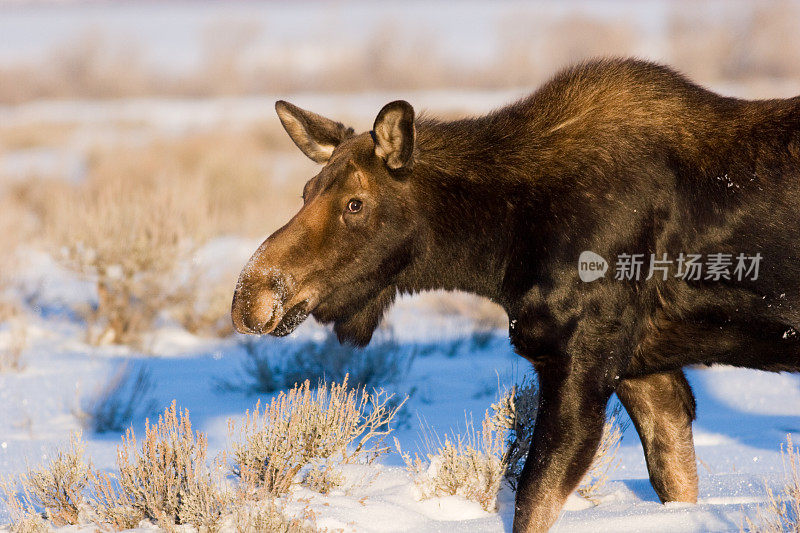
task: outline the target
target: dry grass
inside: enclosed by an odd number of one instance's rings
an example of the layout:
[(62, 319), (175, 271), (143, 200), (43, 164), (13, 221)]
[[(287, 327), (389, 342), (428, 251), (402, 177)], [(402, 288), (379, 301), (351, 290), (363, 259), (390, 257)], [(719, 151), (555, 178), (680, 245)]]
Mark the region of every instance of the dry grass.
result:
[(600, 443), (590, 468), (577, 489), (578, 494), (596, 504), (603, 491), (604, 487), (610, 476), (619, 466), (619, 461), (616, 456), (626, 426), (620, 422), (621, 408), (618, 404), (609, 415), (604, 425)]
[[(272, 494), (287, 493), (302, 470), (311, 464), (334, 468), (338, 464), (357, 462), (369, 463), (388, 451), (382, 441), (392, 430), (390, 425), (402, 404), (390, 407), (391, 396), (380, 390), (369, 394), (365, 389), (349, 389), (346, 378), (341, 384), (322, 384), (313, 390), (308, 381), (276, 396), (262, 408), (260, 403), (239, 422), (230, 421), (231, 455), (234, 463), (233, 472), (254, 489)], [(336, 479), (328, 474), (328, 480)]]
[(189, 332), (193, 334), (209, 337), (226, 337), (234, 332), (230, 314), (232, 291), (235, 282), (225, 279), (221, 281), (202, 283), (203, 275), (192, 276), (184, 290), (186, 298), (176, 298), (170, 311), (171, 316)]
[(224, 234), (261, 235), (275, 229), (299, 203), (299, 194), (269, 187), (270, 171), (264, 152), (266, 144), (272, 142), (261, 128), (246, 131), (196, 135), (172, 141), (161, 140), (141, 146), (108, 148), (94, 152), (90, 158), (86, 182), (73, 190), (60, 191), (60, 197), (32, 197), (29, 202), (33, 211), (37, 205), (46, 224), (52, 245), (64, 265), (97, 284), (97, 301), (94, 306), (80, 310), (89, 327), (89, 341), (96, 344), (113, 343), (136, 344), (164, 310), (192, 333), (221, 336), (231, 333), (229, 310), (233, 275), (211, 281), (189, 267), (192, 253), (208, 238)]
[(38, 514), (32, 513), (12, 523), (9, 529), (10, 533), (50, 533), (54, 530), (50, 523)]
[(24, 317), (17, 307), (11, 306), (5, 319), (2, 316), (3, 312), (0, 309), (0, 331), (5, 334), (5, 342), (0, 349), (0, 373), (21, 371), (25, 366), (23, 358), (23, 354), (28, 344), (28, 338), (26, 324)]
[(797, 80), (800, 43), (794, 27), (799, 8), (796, 1), (759, 2), (720, 11), (714, 4), (666, 4), (664, 13), (667, 23), (663, 32), (640, 29), (641, 20), (621, 12), (619, 17), (598, 16), (594, 11), (552, 9), (545, 3), (511, 12), (493, 28), (498, 45), (494, 56), (485, 61), (454, 61), (435, 33), (422, 29), (412, 32), (389, 17), (372, 21), (373, 29), (361, 39), (361, 46), (343, 49), (344, 43), (332, 43), (324, 60), (311, 68), (294, 41), (286, 40), (271, 54), (256, 53), (267, 29), (250, 20), (219, 20), (211, 24), (202, 35), (201, 60), (193, 70), (161, 71), (142, 61), (135, 43), (92, 29), (70, 41), (59, 43), (47, 57), (32, 63), (0, 68), (0, 103), (14, 103), (45, 98), (113, 98), (152, 95), (197, 97), (201, 96), (270, 93), (352, 91), (528, 86), (537, 84), (567, 63), (599, 55), (638, 55), (654, 53), (683, 70), (700, 75), (704, 81), (751, 77)]
[[(538, 410), (539, 393), (536, 383), (526, 378), (521, 384), (505, 392), (497, 403), (492, 405), (494, 424), (507, 430), (507, 440), (503, 463), (506, 467), (505, 476), (511, 487), (516, 489), (530, 446)], [(620, 465), (616, 457), (626, 425), (621, 422), (621, 409), (618, 404), (609, 414), (604, 425), (600, 443), (591, 466), (576, 490), (581, 496), (596, 503), (611, 473)]]
[(118, 477), (98, 472), (94, 477), (96, 496), (96, 509), (100, 522), (115, 528), (131, 527), (144, 518), (154, 521), (167, 530), (173, 529), (176, 524), (192, 524), (207, 531), (216, 531), (224, 512), (230, 502), (230, 494), (224, 491), (207, 464), (207, 441), (204, 434), (193, 431), (187, 411), (177, 410), (174, 401), (172, 406), (166, 409), (155, 425), (146, 424), (144, 440), (139, 444), (132, 428), (127, 431), (117, 453)]
[(18, 278), (21, 268), (20, 247), (31, 239), (38, 227), (19, 195), (19, 188), (9, 187), (5, 190), (0, 189), (0, 247), (0, 312), (0, 373), (18, 371), (24, 368), (23, 353), (27, 346), (27, 318), (17, 292)]
[[(191, 266), (192, 253), (208, 238), (229, 234), (251, 236), (268, 234), (288, 219), (298, 206), (302, 180), (311, 175), (301, 158), (292, 157), (290, 165), (275, 164), (271, 157), (281, 157), (274, 150), (279, 127), (256, 126), (248, 129), (195, 133), (172, 139), (155, 139), (144, 144), (107, 146), (90, 152), (84, 181), (73, 185), (62, 180), (35, 179), (11, 184), (0, 190), (0, 206), (7, 215), (0, 220), (0, 245), (7, 251), (0, 260), (0, 322), (4, 320), (5, 297), (15, 281), (16, 251), (23, 245), (45, 245), (67, 267), (96, 285), (96, 302), (75, 310), (86, 319), (89, 342), (140, 345), (142, 336), (160, 316), (171, 317), (193, 333), (210, 336), (223, 336), (232, 333), (229, 311), (231, 292), (238, 271), (213, 278)], [(47, 139), (35, 139), (35, 130), (14, 132), (15, 143), (48, 142), (51, 132), (41, 132)]]
[(496, 507), (496, 499), (506, 468), (504, 460), (505, 438), (505, 430), (494, 423), (493, 419), (487, 411), (481, 425), (480, 432), (476, 431), (471, 420), (467, 420), (465, 434), (455, 433), (446, 435), (443, 442), (430, 428), (426, 430), (424, 436), (425, 446), (427, 450), (427, 460), (421, 459), (418, 454), (411, 455), (402, 451), (399, 442), (395, 439), (396, 448), (403, 458), (418, 490), (421, 499), (451, 495), (458, 495), (480, 504), (485, 511), (494, 511)]
[(525, 377), (520, 384), (505, 392), (496, 403), (492, 404), (493, 420), (496, 426), (507, 430), (506, 447), (503, 461), (506, 469), (504, 474), (511, 487), (516, 490), (518, 480), (521, 474), (529, 450), (538, 411), (538, 387), (535, 381)]
[[(177, 408), (174, 403), (163, 412), (156, 424), (146, 424), (144, 438), (140, 443), (130, 428), (117, 448), (116, 473), (97, 471), (84, 457), (84, 446), (79, 434), (73, 435), (68, 448), (58, 452), (48, 464), (28, 470), (14, 483), (4, 479), (0, 484), (0, 496), (8, 506), (12, 520), (10, 531), (17, 533), (42, 533), (67, 524), (93, 528), (99, 531), (119, 531), (137, 527), (148, 522), (166, 531), (188, 531), (183, 526), (191, 526), (189, 530), (212, 533), (222, 529), (244, 533), (313, 533), (317, 531), (312, 512), (307, 507), (302, 518), (288, 518), (270, 493), (266, 499), (253, 499), (252, 487), (244, 484), (237, 490), (229, 489), (223, 477), (224, 456), (209, 467), (207, 455), (207, 441), (204, 434), (193, 431), (187, 412)], [(383, 409), (380, 393), (371, 405), (375, 410), (374, 414), (364, 414), (361, 427), (369, 434), (350, 436), (349, 442), (357, 441), (361, 447), (343, 455), (352, 460), (367, 454), (381, 453), (379, 447), (367, 447), (366, 442), (384, 436), (382, 423), (388, 424), (392, 416)], [(324, 493), (337, 481), (335, 472), (310, 474), (308, 483)], [(331, 403), (341, 400), (351, 409), (354, 405), (351, 400), (364, 397), (347, 393), (344, 384), (339, 388), (332, 386)], [(347, 408), (338, 406), (329, 408), (328, 413), (352, 414)], [(340, 451), (335, 445), (327, 448), (323, 443), (317, 450)], [(347, 421), (332, 418), (331, 423), (343, 422), (343, 427), (347, 428)]]
[(84, 460), (84, 446), (78, 433), (71, 438), (69, 447), (66, 451), (60, 450), (48, 465), (37, 468), (29, 468), (19, 479), (22, 491), (18, 493), (14, 484), (4, 481), (2, 487), (5, 501), (11, 513), (14, 526), (18, 531), (39, 531), (44, 526), (37, 517), (43, 516), (54, 525), (59, 526), (79, 523), (86, 510), (85, 489), (89, 485), (92, 474), (91, 465)]
[(196, 246), (203, 238), (197, 223), (205, 214), (196, 208), (192, 192), (180, 189), (167, 179), (151, 188), (143, 188), (141, 183), (118, 179), (79, 192), (54, 205), (50, 228), (52, 242), (60, 248), (57, 257), (64, 265), (95, 283), (97, 294), (96, 305), (81, 310), (88, 323), (89, 341), (95, 344), (118, 343), (135, 343), (150, 328), (162, 309), (169, 306), (175, 296), (182, 293), (176, 277), (178, 267), (187, 262)]
[[(484, 510), (494, 511), (501, 482), (504, 478), (515, 490), (529, 449), (538, 407), (538, 389), (534, 381), (524, 380), (520, 385), (509, 390), (486, 412), (479, 432), (468, 418), (465, 433), (453, 433), (442, 439), (429, 428), (423, 428), (423, 439), (427, 460), (417, 454), (411, 455), (402, 451), (399, 442), (395, 439), (396, 448), (401, 455), (422, 499), (450, 495), (459, 495), (480, 504)], [(614, 410), (605, 424), (601, 442), (591, 467), (576, 492), (585, 498), (596, 502), (610, 474), (618, 464), (615, 457), (625, 428), (619, 424), (620, 411)]]
[(506, 312), (497, 304), (485, 298), (462, 292), (434, 291), (421, 294), (417, 298), (421, 303), (442, 314), (463, 316), (475, 322), (475, 331), (484, 332), (499, 329), (508, 329), (508, 320)]
[[(139, 146), (114, 146), (94, 151), (90, 158), (87, 181), (101, 186), (119, 180), (141, 187), (157, 187), (171, 181), (174, 187), (187, 194), (200, 215), (196, 222), (208, 235), (233, 234), (251, 236), (261, 236), (269, 233), (284, 223), (301, 205), (302, 183), (316, 172), (314, 164), (297, 157), (290, 158), (284, 166), (275, 160), (281, 156), (275, 148), (290, 149), (291, 145), (278, 124), (270, 122), (243, 129), (231, 129), (202, 133), (191, 133), (178, 138), (158, 138)], [(291, 189), (294, 182), (297, 188)]]
[(781, 493), (776, 495), (774, 491), (767, 485), (766, 489), (768, 500), (766, 507), (758, 507), (754, 518), (746, 517), (740, 529), (742, 531), (765, 533), (795, 532), (800, 531), (800, 450), (794, 447), (791, 435), (787, 435), (786, 447), (781, 446), (785, 482)]
[(272, 499), (252, 506), (244, 505), (238, 507), (234, 513), (231, 521), (236, 533), (315, 533), (319, 531), (314, 524), (306, 520), (287, 517)]
[(345, 476), (337, 469), (335, 464), (322, 464), (313, 464), (303, 477), (302, 484), (310, 489), (323, 494), (327, 494), (335, 489), (343, 486), (345, 482)]
[(76, 126), (72, 124), (45, 122), (32, 122), (8, 126), (0, 126), (0, 154), (4, 151), (21, 150), (44, 147), (54, 147), (64, 145), (75, 131)]

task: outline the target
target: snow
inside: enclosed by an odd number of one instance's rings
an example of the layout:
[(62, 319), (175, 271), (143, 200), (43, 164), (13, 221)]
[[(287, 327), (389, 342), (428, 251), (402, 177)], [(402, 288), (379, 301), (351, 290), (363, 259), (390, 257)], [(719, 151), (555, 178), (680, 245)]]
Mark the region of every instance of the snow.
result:
[[(49, 457), (81, 425), (77, 413), (81, 399), (99, 388), (125, 360), (148, 369), (156, 386), (151, 395), (160, 410), (174, 400), (190, 412), (194, 427), (208, 434), (212, 457), (227, 445), (227, 419), (239, 417), (261, 397), (218, 387), (220, 380), (237, 380), (245, 354), (235, 338), (216, 340), (196, 337), (171, 324), (161, 324), (149, 346), (155, 354), (146, 356), (129, 348), (93, 347), (84, 343), (83, 328), (76, 317), (65, 311), (65, 303), (91, 298), (90, 287), (59, 267), (44, 253), (27, 251), (26, 287), (37, 287), (37, 306), (29, 309), (24, 371), (0, 374), (0, 475), (12, 476)], [(660, 504), (648, 480), (641, 446), (633, 428), (628, 427), (617, 456), (620, 464), (603, 490), (598, 506), (573, 494), (553, 530), (576, 532), (668, 531), (677, 532), (738, 530), (743, 517), (765, 501), (765, 484), (778, 489), (783, 478), (780, 446), (787, 434), (800, 432), (800, 376), (722, 367), (689, 369), (688, 376), (697, 397), (698, 411), (695, 432), (700, 481), (699, 504)], [(407, 377), (390, 386), (391, 392), (411, 393), (407, 415), (394, 434), (409, 452), (420, 446), (419, 421), (441, 433), (465, 429), (465, 415), (478, 420), (496, 397), (498, 387), (516, 382), (528, 371), (527, 363), (512, 353), (505, 331), (498, 331), (484, 344), (475, 343), (470, 334), (474, 325), (463, 317), (436, 313), (423, 298), (402, 297), (386, 318), (396, 341), (417, 352)], [(397, 453), (392, 452), (375, 465), (347, 467), (345, 488), (324, 496), (299, 486), (287, 500), (288, 511), (300, 513), (307, 504), (315, 512), (318, 526), (363, 532), (436, 531), (497, 532), (510, 530), (513, 513), (513, 493), (504, 485), (498, 498), (499, 511), (488, 514), (477, 504), (455, 496), (420, 501)], [(258, 242), (228, 236), (214, 241), (200, 251), (195, 263), (211, 271), (234, 259), (243, 263)], [(119, 435), (84, 432), (89, 454), (97, 467), (112, 468)], [(275, 340), (276, 345), (323, 338), (322, 327), (310, 321), (287, 339)], [(0, 331), (0, 346), (11, 341), (7, 331)], [(0, 510), (0, 523), (8, 520), (7, 510)], [(144, 414), (134, 425), (141, 432)]]
[[(100, 388), (126, 361), (148, 369), (156, 387), (151, 395), (160, 410), (173, 402), (189, 410), (194, 427), (208, 434), (211, 458), (227, 446), (227, 422), (268, 397), (219, 388), (219, 382), (239, 379), (245, 355), (238, 336), (220, 340), (193, 336), (174, 324), (163, 323), (144, 340), (150, 355), (125, 347), (94, 347), (85, 343), (85, 328), (67, 308), (94, 299), (93, 287), (64, 270), (52, 257), (38, 250), (28, 248), (20, 296), (28, 296), (25, 368), (19, 373), (0, 373), (0, 476), (14, 476), (49, 457), (79, 426), (80, 400)], [(766, 500), (765, 487), (780, 488), (784, 473), (779, 449), (787, 434), (800, 433), (800, 376), (721, 367), (688, 369), (698, 406), (694, 434), (700, 480), (698, 505), (660, 504), (649, 482), (642, 449), (633, 426), (627, 429), (617, 456), (619, 461), (597, 505), (572, 494), (552, 531), (571, 532), (738, 531), (743, 518)], [(45, 56), (54, 48), (100, 26), (112, 44), (135, 36), (145, 60), (167, 69), (190, 70), (202, 52), (202, 35), (216, 19), (253, 20), (265, 30), (253, 53), (312, 64), (323, 52), (337, 55), (362, 45), (387, 12), (384, 4), (369, 2), (344, 3), (294, 2), (208, 2), (142, 3), (129, 1), (91, 2), (75, 6), (0, 1), (0, 65)], [(240, 127), (274, 119), (274, 101), (282, 98), (325, 115), (354, 122), (356, 129), (369, 129), (376, 112), (387, 102), (400, 97), (437, 114), (483, 113), (529, 93), (530, 87), (496, 91), (429, 90), (398, 93), (261, 95), (252, 97), (196, 99), (148, 98), (107, 101), (39, 101), (0, 108), (0, 123), (7, 127), (43, 123), (75, 127), (65, 147), (6, 150), (0, 157), (1, 179), (21, 180), (33, 175), (62, 175), (73, 182), (83, 179), (89, 150), (106, 144), (133, 143), (199, 130)], [(400, 298), (386, 319), (395, 340), (417, 354), (407, 376), (390, 386), (392, 392), (411, 395), (404, 420), (393, 435), (412, 453), (420, 446), (420, 423), (441, 433), (465, 430), (465, 415), (479, 421), (501, 387), (518, 381), (530, 370), (527, 362), (512, 353), (505, 331), (497, 331), (484, 347), (471, 339), (475, 324), (464, 316), (438, 313), (420, 296)], [(498, 512), (486, 513), (477, 504), (455, 496), (419, 501), (401, 459), (394, 451), (375, 465), (347, 467), (345, 489), (324, 496), (298, 486), (287, 502), (288, 511), (299, 514), (309, 504), (320, 526), (362, 532), (500, 532), (512, 529), (513, 492), (504, 485), (498, 498)], [(497, 26), (526, 8), (520, 0), (496, 4), (472, 2), (455, 15), (451, 4), (417, 0), (391, 12), (401, 27), (423, 33), (437, 27), (437, 43), (454, 60), (487, 61), (496, 56)], [(540, 2), (536, 9), (589, 11), (595, 16), (629, 16), (648, 35), (639, 54), (656, 59), (665, 55), (667, 1), (637, 2), (583, 0), (572, 4)], [(214, 240), (197, 254), (193, 265), (213, 279), (243, 266), (261, 241), (230, 236)], [(770, 80), (768, 86), (731, 84), (714, 87), (727, 95), (771, 97), (796, 94), (796, 82)], [(120, 435), (84, 433), (88, 454), (98, 468), (112, 468)], [(281, 344), (324, 339), (323, 328), (309, 320)], [(295, 51), (274, 49), (300, 26), (309, 34), (308, 45)], [(275, 152), (272, 165), (292, 169), (301, 154)], [(0, 324), (0, 350), (13, 341), (11, 333)], [(704, 4), (708, 19), (727, 3), (718, 1)], [(0, 524), (8, 522), (8, 512), (0, 503)], [(144, 415), (133, 424), (141, 434)], [(330, 39), (333, 30), (346, 41)]]

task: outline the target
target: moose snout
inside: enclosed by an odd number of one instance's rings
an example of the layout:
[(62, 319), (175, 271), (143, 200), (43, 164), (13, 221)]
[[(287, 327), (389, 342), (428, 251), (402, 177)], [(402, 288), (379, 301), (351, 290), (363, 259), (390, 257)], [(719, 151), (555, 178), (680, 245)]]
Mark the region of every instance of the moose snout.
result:
[(237, 291), (234, 295), (232, 307), (232, 319), (236, 330), (241, 333), (252, 334), (259, 334), (266, 333), (265, 328), (271, 321), (275, 314), (275, 309), (277, 302), (275, 295), (268, 291), (264, 291), (259, 294), (247, 297), (243, 297), (241, 292)]
[(233, 325), (238, 332), (248, 334), (265, 334), (270, 332), (278, 325), (284, 314), (284, 305), (289, 296), (288, 285), (283, 277), (274, 274), (266, 276), (253, 276), (243, 272), (237, 284), (232, 303), (231, 314)]

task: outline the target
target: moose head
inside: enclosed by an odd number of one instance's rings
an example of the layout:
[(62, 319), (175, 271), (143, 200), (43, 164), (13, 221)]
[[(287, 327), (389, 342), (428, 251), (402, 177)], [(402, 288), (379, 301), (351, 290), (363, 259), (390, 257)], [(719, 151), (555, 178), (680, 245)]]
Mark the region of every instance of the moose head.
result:
[(415, 123), (413, 107), (405, 101), (395, 101), (384, 106), (378, 114), (371, 131), (356, 135), (352, 128), (279, 100), (275, 108), (285, 130), (304, 154), (323, 166), (320, 172), (306, 183), (303, 192), (303, 206), (289, 222), (266, 239), (255, 252), (240, 274), (232, 304), (232, 320), (238, 332), (282, 336), (289, 334), (310, 314), (322, 323), (332, 323), (339, 340), (366, 346), (397, 291), (396, 278), (410, 263), (414, 254), (416, 228), (414, 199), (410, 177), (414, 165)]

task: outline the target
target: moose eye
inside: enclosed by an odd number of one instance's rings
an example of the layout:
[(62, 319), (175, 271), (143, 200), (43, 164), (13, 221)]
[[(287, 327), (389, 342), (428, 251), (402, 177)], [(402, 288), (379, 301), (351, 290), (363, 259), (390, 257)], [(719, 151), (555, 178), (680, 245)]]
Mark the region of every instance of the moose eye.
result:
[(352, 199), (348, 202), (347, 207), (347, 211), (350, 213), (358, 213), (362, 208), (363, 204), (361, 200), (356, 199)]

